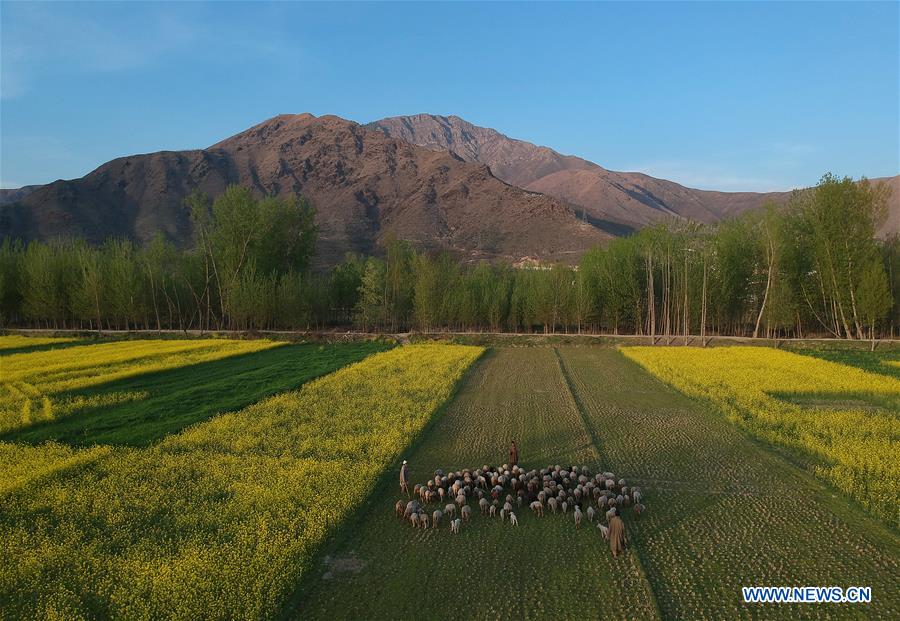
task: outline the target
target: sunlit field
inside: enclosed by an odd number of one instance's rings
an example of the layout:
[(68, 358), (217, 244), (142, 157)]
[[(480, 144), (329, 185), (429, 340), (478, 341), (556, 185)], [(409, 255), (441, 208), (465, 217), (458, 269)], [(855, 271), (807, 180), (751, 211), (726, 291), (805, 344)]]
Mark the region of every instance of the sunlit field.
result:
[(6, 613), (25, 618), (70, 617), (157, 618), (268, 618), (275, 614), (309, 562), (310, 556), (326, 533), (365, 498), (380, 473), (412, 439), (449, 394), (458, 378), (480, 353), (479, 348), (427, 346), (408, 347), (379, 354), (289, 392), (190, 428), (144, 450), (110, 447), (74, 451), (52, 443), (33, 448), (1, 443), (4, 510), (0, 519), (0, 592)]
[[(866, 616), (892, 618), (900, 614), (895, 578), (900, 570), (900, 542), (889, 509), (896, 500), (896, 416), (900, 379), (864, 369), (883, 362), (863, 357), (840, 363), (766, 348), (600, 347), (593, 346), (481, 347), (441, 344), (397, 346), (379, 341), (324, 345), (245, 341), (195, 340), (81, 344), (2, 356), (5, 372), (16, 361), (9, 385), (31, 385), (35, 393), (3, 402), (20, 414), (25, 401), (75, 405), (63, 415), (14, 421), (0, 437), (0, 595), (6, 618), (159, 618), (310, 619), (427, 617), (522, 618), (835, 618), (856, 613), (849, 605), (746, 605), (739, 599), (742, 585), (866, 585), (874, 590)], [(614, 559), (604, 533), (608, 497), (588, 493), (574, 497), (574, 475), (565, 511), (512, 501), (517, 524), (482, 511), (475, 488), (456, 508), (471, 507), (452, 533), (450, 515), (417, 529), (395, 511), (438, 472), (504, 467), (510, 440), (518, 441), (522, 470), (537, 473), (577, 467), (590, 474), (579, 485), (615, 472), (617, 494), (640, 488), (642, 512), (636, 512), (634, 498), (616, 499), (629, 538), (625, 555)], [(410, 497), (399, 490), (397, 469), (404, 458), (410, 465)], [(416, 495), (427, 519), (450, 502)]]

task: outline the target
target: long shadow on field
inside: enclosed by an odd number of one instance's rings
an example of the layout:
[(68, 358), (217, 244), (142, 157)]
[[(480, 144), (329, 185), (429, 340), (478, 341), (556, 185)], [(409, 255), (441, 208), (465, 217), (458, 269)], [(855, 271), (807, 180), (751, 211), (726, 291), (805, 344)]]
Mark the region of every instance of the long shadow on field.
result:
[(324, 346), (315, 344), (287, 345), (266, 350), (119, 380), (89, 389), (56, 395), (54, 399), (111, 395), (115, 393), (147, 393), (145, 398), (105, 406), (85, 408), (67, 417), (44, 422), (0, 436), (0, 440), (31, 443), (39, 443), (50, 440), (78, 446), (104, 444), (146, 446), (189, 425), (224, 412), (238, 410), (275, 393), (297, 388), (306, 382), (390, 347), (382, 343), (367, 342)]
[[(413, 455), (441, 420), (462, 389), (479, 368), (495, 355), (494, 349), (485, 349), (481, 356), (471, 364), (459, 379), (448, 397), (438, 408), (416, 436), (411, 440), (409, 445), (400, 451), (375, 481), (367, 497), (338, 524), (333, 525), (320, 544), (309, 565), (310, 568), (321, 567), (323, 559), (337, 552), (346, 541), (347, 533), (356, 531), (364, 527), (364, 522), (371, 518), (371, 513), (381, 500), (394, 494), (397, 487), (397, 478), (403, 456)], [(278, 618), (282, 621), (286, 621), (298, 618), (303, 600), (313, 585), (321, 579), (315, 570), (307, 570), (299, 579), (294, 591), (285, 603)]]
[(774, 398), (808, 409), (817, 410), (842, 410), (885, 411), (900, 412), (900, 395), (857, 392), (836, 393), (826, 392), (772, 392), (768, 394)]
[(798, 349), (791, 349), (792, 352), (862, 369), (869, 372), (900, 379), (900, 366), (892, 366), (890, 362), (900, 361), (900, 351), (894, 350), (877, 351), (873, 352), (861, 350), (835, 349)]
[(60, 343), (50, 343), (38, 345), (28, 345), (12, 348), (0, 349), (0, 357), (17, 354), (41, 352), (50, 350), (65, 349), (71, 347), (83, 346), (105, 342), (111, 342), (116, 339), (79, 339), (75, 341)]

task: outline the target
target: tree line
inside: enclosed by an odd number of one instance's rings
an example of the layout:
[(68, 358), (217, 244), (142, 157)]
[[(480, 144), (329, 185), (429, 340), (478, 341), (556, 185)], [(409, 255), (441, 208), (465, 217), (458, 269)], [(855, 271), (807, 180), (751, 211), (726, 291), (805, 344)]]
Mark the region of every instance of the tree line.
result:
[(519, 267), (506, 263), (461, 264), (450, 255), (420, 252), (404, 239), (388, 241), (383, 258), (352, 255), (325, 272), (311, 269), (317, 234), (312, 207), (303, 199), (255, 198), (248, 188), (232, 186), (214, 201), (198, 193), (186, 198), (194, 229), (193, 246), (181, 250), (160, 236), (141, 248), (126, 240), (112, 239), (97, 248), (79, 240), (23, 243), (6, 238), (0, 248), (0, 326), (91, 329), (259, 330), (268, 329), (302, 330), (354, 326), (362, 331), (403, 331), (580, 332), (660, 336), (719, 335), (782, 337), (828, 336), (855, 339), (892, 335), (899, 322), (897, 299), (900, 294), (900, 242), (896, 236), (882, 241), (874, 237), (889, 200), (888, 187), (828, 175), (814, 188), (794, 193), (787, 206), (772, 206), (712, 225), (673, 221), (656, 225), (587, 252), (576, 267), (561, 264)]

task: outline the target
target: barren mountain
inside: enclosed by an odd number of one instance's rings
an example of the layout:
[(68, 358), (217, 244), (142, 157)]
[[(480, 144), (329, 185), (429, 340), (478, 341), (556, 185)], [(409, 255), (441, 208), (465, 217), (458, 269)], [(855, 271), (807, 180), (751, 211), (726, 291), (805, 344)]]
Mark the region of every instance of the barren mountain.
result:
[(43, 186), (39, 185), (30, 185), (12, 189), (0, 189), (0, 206), (12, 203), (22, 199), (36, 189)]
[(134, 155), (111, 161), (80, 179), (51, 183), (0, 209), (0, 234), (28, 239), (78, 235), (96, 243), (109, 236), (125, 236), (144, 243), (160, 231), (180, 244), (188, 243), (192, 227), (182, 199), (196, 188), (215, 196), (232, 182), (250, 186), (260, 195), (303, 195), (317, 209), (317, 223), (320, 228), (319, 263), (334, 263), (347, 251), (377, 252), (388, 235), (411, 240), (420, 247), (446, 249), (466, 258), (501, 258), (517, 260), (527, 257), (574, 261), (587, 248), (608, 238), (607, 234), (580, 220), (569, 206), (557, 199), (509, 185), (493, 176), (485, 164), (465, 161), (452, 153), (422, 148), (334, 116), (280, 115), (203, 150)]
[[(426, 148), (451, 151), (468, 161), (486, 164), (497, 177), (520, 187), (554, 196), (582, 208), (586, 219), (613, 233), (619, 233), (670, 218), (682, 218), (710, 223), (758, 207), (770, 200), (781, 203), (789, 198), (790, 192), (757, 193), (749, 192), (720, 192), (691, 189), (670, 181), (659, 179), (641, 173), (611, 171), (584, 159), (563, 155), (551, 149), (508, 137), (494, 130), (474, 125), (456, 116), (419, 115), (386, 118), (367, 125), (389, 135)], [(900, 230), (900, 196), (894, 194), (890, 220), (894, 231)]]

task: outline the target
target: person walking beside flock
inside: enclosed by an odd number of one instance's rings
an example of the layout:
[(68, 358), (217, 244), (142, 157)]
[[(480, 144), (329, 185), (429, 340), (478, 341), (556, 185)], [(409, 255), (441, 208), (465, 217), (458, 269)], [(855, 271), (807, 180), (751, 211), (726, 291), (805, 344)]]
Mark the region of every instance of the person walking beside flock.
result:
[(618, 508), (616, 508), (614, 514), (609, 521), (608, 535), (610, 548), (614, 557), (624, 553), (627, 541), (625, 533), (624, 523), (620, 517)]
[(509, 452), (509, 465), (510, 467), (514, 466), (518, 464), (519, 456), (519, 452), (515, 441), (512, 441), (511, 446)]
[(400, 471), (400, 483), (401, 491), (407, 494), (409, 498), (409, 490), (408, 486), (409, 478), (409, 471), (408, 467), (407, 460), (403, 460), (402, 465)]

